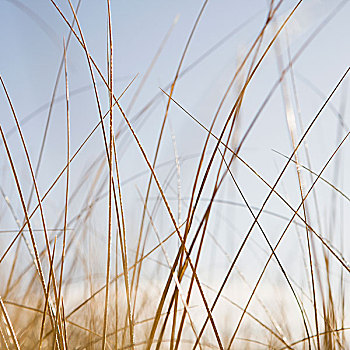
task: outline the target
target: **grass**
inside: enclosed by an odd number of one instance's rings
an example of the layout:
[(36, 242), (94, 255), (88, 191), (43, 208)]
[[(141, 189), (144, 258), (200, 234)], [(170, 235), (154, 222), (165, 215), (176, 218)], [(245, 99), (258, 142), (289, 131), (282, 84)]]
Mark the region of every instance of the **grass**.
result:
[[(116, 73), (120, 57), (118, 35), (139, 35), (150, 43), (138, 49), (141, 62), (150, 53), (144, 48), (157, 40), (142, 34), (131, 24), (127, 32), (121, 31), (114, 14), (124, 6), (107, 0), (96, 5), (96, 17), (84, 15), (85, 4), (48, 0), (53, 23), (41, 14), (18, 0), (8, 2), (51, 38), (60, 37), (57, 76), (50, 78), (49, 101), (32, 102), (34, 112), (23, 111), (18, 91), (11, 82), (12, 71), (0, 72), (2, 112), (5, 116), (0, 125), (1, 143), (0, 338), (1, 349), (286, 349), (347, 349), (349, 326), (347, 298), (350, 267), (347, 235), (349, 190), (346, 180), (349, 130), (346, 117), (348, 66), (335, 69), (336, 63), (316, 70), (325, 73), (326, 91), (311, 79), (320, 48), (331, 38), (329, 45), (341, 40), (333, 34), (342, 24), (339, 15), (347, 8), (347, 1), (338, 2), (309, 28), (303, 29), (302, 43), (297, 46), (294, 31), (307, 11), (316, 11), (317, 2), (295, 1), (270, 1), (257, 13), (247, 10), (250, 15), (231, 31), (209, 43), (213, 28), (208, 25), (218, 7), (207, 0), (196, 4), (196, 14), (182, 39), (172, 39), (182, 22), (178, 15), (168, 26), (143, 72), (132, 75), (127, 71), (127, 80), (119, 81)], [(245, 47), (235, 47), (235, 70), (219, 69), (233, 37), (238, 42), (241, 34)], [(105, 49), (96, 53), (88, 26), (98, 25), (99, 12), (104, 14), (99, 45), (103, 42)], [(198, 39), (208, 36), (204, 49), (197, 56)], [(160, 73), (169, 81), (159, 89), (156, 75)], [(311, 56), (308, 77), (299, 72)], [(41, 79), (46, 82), (44, 67)], [(86, 26), (87, 17), (94, 21)], [(244, 2), (234, 6), (245, 8)], [(22, 28), (19, 18), (15, 26)], [(175, 52), (177, 62), (171, 63)]]

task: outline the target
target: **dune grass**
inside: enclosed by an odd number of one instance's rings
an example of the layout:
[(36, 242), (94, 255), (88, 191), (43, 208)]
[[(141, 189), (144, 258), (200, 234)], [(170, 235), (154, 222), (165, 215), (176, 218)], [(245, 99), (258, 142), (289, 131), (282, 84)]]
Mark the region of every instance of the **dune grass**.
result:
[[(347, 283), (350, 270), (347, 232), (349, 200), (346, 183), (349, 128), (346, 121), (347, 86), (349, 67), (344, 67), (341, 74), (333, 77), (327, 91), (323, 91), (307, 78), (298, 73), (297, 65), (321, 33), (346, 7), (347, 1), (340, 2), (303, 37), (301, 45), (293, 46), (290, 41), (294, 17), (305, 10), (305, 1), (269, 1), (263, 11), (255, 13), (190, 61), (189, 56), (202, 22), (211, 17), (211, 4), (208, 0), (198, 3), (198, 13), (178, 50), (177, 66), (166, 65), (172, 79), (149, 98), (149, 82), (162, 57), (167, 58), (168, 43), (181, 21), (176, 17), (164, 34), (146, 70), (133, 75), (126, 71), (127, 82), (117, 83), (118, 34), (114, 34), (114, 12), (119, 6), (108, 0), (99, 4), (105, 11), (104, 64), (92, 54), (79, 15), (84, 2), (47, 1), (68, 34), (61, 41), (59, 66), (49, 101), (37, 106), (34, 112), (20, 115), (15, 92), (1, 71), (2, 102), (9, 117), (0, 123), (1, 151), (0, 330), (0, 349), (347, 349), (349, 328)], [(200, 108), (183, 102), (192, 100), (185, 80), (233, 39), (258, 18), (265, 18), (247, 46), (240, 50), (235, 66), (216, 98), (200, 101)], [(79, 60), (89, 80), (88, 86), (71, 88), (72, 46), (82, 54)], [(79, 131), (91, 127), (85, 116), (90, 105), (78, 112), (74, 101), (87, 91), (89, 103), (93, 102), (93, 125), (83, 137)], [(40, 14), (16, 0), (12, 3), (47, 32), (50, 25)], [(39, 130), (25, 129), (43, 112)], [(270, 76), (263, 84), (260, 75), (271, 71), (271, 66), (279, 73)], [(306, 90), (316, 98), (305, 108)], [(323, 119), (329, 120), (325, 127), (328, 140), (322, 139)], [(46, 162), (52, 162), (57, 169), (53, 178)], [(175, 117), (181, 116), (187, 125), (181, 129)], [(270, 149), (261, 156), (260, 149), (266, 142)], [(196, 101), (202, 83), (199, 79), (197, 91), (192, 91)], [(50, 146), (56, 134), (59, 141), (54, 149)], [(280, 133), (282, 143), (272, 142)], [(196, 130), (191, 138), (186, 130)], [(266, 115), (276, 118), (269, 122)], [(264, 96), (254, 96), (259, 90)]]

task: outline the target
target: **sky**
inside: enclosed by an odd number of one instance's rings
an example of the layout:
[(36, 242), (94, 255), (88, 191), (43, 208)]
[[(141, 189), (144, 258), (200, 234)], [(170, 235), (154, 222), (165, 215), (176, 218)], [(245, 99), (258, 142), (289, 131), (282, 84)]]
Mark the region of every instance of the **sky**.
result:
[[(280, 76), (279, 63), (285, 69), (293, 56), (293, 77), (288, 70), (283, 84), (275, 89), (246, 140), (240, 154), (269, 184), (274, 182), (286, 161), (282, 155), (290, 156), (292, 149), (281, 86), (285, 87), (290, 100), (290, 110), (300, 113), (301, 123), (297, 119), (297, 141), (319, 111), (329, 95), (349, 66), (350, 48), (348, 44), (350, 1), (303, 0), (258, 68), (245, 94), (236, 138), (241, 139)], [(174, 77), (191, 30), (203, 4), (199, 1), (170, 1), (112, 0), (114, 89), (117, 96), (136, 78), (121, 99), (121, 105), (127, 113), (149, 159), (153, 158), (167, 99), (159, 88), (169, 91), (168, 85)], [(63, 53), (63, 40), (68, 40), (70, 30), (50, 0), (0, 0), (0, 73), (10, 96), (24, 135), (32, 161), (37, 162), (50, 102)], [(193, 36), (180, 71), (185, 73), (176, 84), (173, 97), (186, 111), (196, 117), (204, 126), (209, 127), (222, 97), (236, 70), (266, 21), (268, 1), (254, 0), (209, 0)], [(181, 161), (181, 194), (184, 202), (179, 214), (176, 189), (178, 184), (175, 172), (166, 193), (170, 204), (181, 221), (185, 215), (199, 157), (207, 133), (180, 108), (172, 102), (158, 163), (171, 162), (157, 170), (161, 183), (166, 186), (168, 175), (175, 165), (174, 141)], [(231, 180), (227, 177), (217, 198), (227, 204), (217, 203), (210, 226), (211, 237), (205, 243), (209, 258), (202, 262), (201, 272), (204, 280), (221, 280), (252, 220)], [(75, 151), (99, 120), (86, 58), (76, 38), (72, 35), (67, 52), (68, 78), (70, 94), (71, 152)], [(117, 144), (129, 236), (130, 249), (135, 249), (135, 236), (140, 224), (141, 196), (145, 195), (148, 177), (144, 175), (147, 165), (130, 133), (126, 131), (121, 115), (115, 109), (115, 132), (124, 132)], [(319, 172), (350, 126), (347, 102), (349, 91), (347, 77), (336, 91), (305, 140), (311, 157), (312, 171)], [(66, 158), (65, 90), (64, 77), (61, 73), (38, 181), (40, 192), (44, 193), (65, 164)], [(344, 229), (349, 223), (349, 202), (323, 182), (317, 185), (321, 217), (321, 226), (315, 218), (313, 223), (324, 237), (328, 237), (349, 262), (350, 256)], [(105, 1), (82, 0), (77, 14), (89, 52), (106, 77), (107, 71), (107, 17)], [(80, 211), (93, 178), (84, 176), (90, 165), (104, 158), (102, 133), (98, 130), (72, 164), (71, 191), (86, 180), (86, 187), (71, 204), (70, 218)], [(26, 198), (31, 190), (30, 175), (11, 111), (2, 90), (0, 94), (0, 122), (8, 141)], [(270, 249), (256, 228), (238, 265), (253, 282)], [(277, 197), (272, 197), (260, 221), (272, 242), (276, 242), (292, 213)], [(245, 166), (238, 162), (232, 168), (250, 204), (258, 209), (270, 191)], [(348, 140), (323, 176), (336, 183), (345, 195), (350, 195)], [(0, 183), (22, 221), (23, 214), (2, 142), (0, 148)], [(303, 257), (297, 237), (303, 230), (293, 225), (280, 249), (281, 260), (289, 266), (289, 262)], [(276, 31), (298, 2), (285, 0), (277, 12), (275, 19), (266, 32), (258, 54), (260, 58)], [(47, 199), (46, 206), (48, 222), (53, 226), (64, 202), (64, 181), (63, 177)], [(278, 189), (296, 207), (300, 200), (295, 167), (290, 166)], [(95, 215), (90, 220), (91, 230), (96, 230), (96, 244), (103, 247), (105, 243), (106, 208), (103, 200), (95, 209)], [(248, 72), (246, 66), (224, 104), (213, 133), (218, 135), (237, 95), (240, 84)], [(161, 205), (156, 221), (163, 238), (171, 231), (171, 225), (165, 209)], [(171, 31), (135, 103), (131, 106), (131, 101), (166, 35)], [(215, 170), (210, 176), (198, 212), (203, 213), (215, 179)], [(2, 229), (16, 227), (6, 205), (2, 201)], [(103, 113), (108, 110), (108, 93), (96, 74)], [(60, 0), (55, 2), (71, 22), (73, 17), (67, 1)], [(306, 283), (299, 266), (291, 264), (290, 273)], [(158, 96), (151, 108), (137, 119), (138, 113), (154, 96)], [(275, 264), (271, 271), (271, 281), (282, 283)], [(173, 258), (177, 241), (173, 238), (166, 247)], [(188, 72), (188, 68), (214, 46), (213, 51)], [(305, 188), (311, 185), (308, 170), (302, 171)], [(300, 163), (307, 166), (307, 158), (303, 147), (300, 153)], [(159, 193), (153, 184), (150, 200), (154, 202)], [(310, 216), (315, 217), (316, 207), (310, 198)], [(11, 238), (7, 234), (0, 245), (2, 251)], [(157, 241), (153, 234), (146, 247), (151, 248)], [(216, 143), (211, 139), (206, 163)], [(40, 226), (39, 217), (35, 216), (33, 222)], [(247, 268), (247, 262), (255, 261), (252, 268)], [(339, 273), (339, 265), (334, 266), (335, 275)], [(294, 78), (296, 95), (292, 94)], [(216, 157), (215, 168), (220, 163)]]

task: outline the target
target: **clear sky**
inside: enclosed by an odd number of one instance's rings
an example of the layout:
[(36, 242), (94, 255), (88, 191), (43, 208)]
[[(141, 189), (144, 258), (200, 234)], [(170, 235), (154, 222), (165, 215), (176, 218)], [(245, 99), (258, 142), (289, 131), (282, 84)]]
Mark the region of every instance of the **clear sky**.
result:
[[(188, 37), (202, 5), (201, 1), (112, 0), (115, 92), (118, 96), (134, 77), (139, 75), (120, 101), (127, 113), (149, 158), (153, 159), (157, 139), (167, 100), (158, 87), (166, 88), (173, 79)], [(299, 109), (302, 125), (297, 120), (297, 141), (316, 114), (350, 64), (350, 1), (304, 0), (300, 5), (259, 67), (247, 90), (243, 101), (237, 139), (240, 140), (280, 75), (279, 62), (286, 68), (289, 57), (299, 55), (293, 63), (293, 77), (288, 70), (284, 85), (296, 118)], [(63, 52), (63, 37), (67, 41), (69, 31), (65, 22), (49, 0), (0, 0), (0, 73), (6, 85), (21, 124), (33, 163), (37, 162), (50, 101)], [(231, 79), (265, 22), (269, 2), (261, 0), (209, 0), (191, 42), (180, 72), (186, 72), (177, 83), (173, 98), (208, 128)], [(271, 184), (276, 179), (286, 160), (274, 150), (289, 156), (292, 150), (281, 86), (275, 90), (248, 136), (241, 151), (242, 157)], [(174, 165), (173, 133), (179, 158), (190, 157), (181, 162), (182, 219), (184, 218), (198, 160), (207, 133), (175, 104), (172, 103), (158, 162), (172, 161), (170, 165), (159, 169), (160, 180), (165, 186), (169, 172)], [(71, 151), (75, 151), (99, 120), (86, 58), (76, 38), (72, 35), (67, 54), (70, 96), (71, 134)], [(349, 78), (339, 88), (306, 139), (310, 151), (312, 171), (319, 172), (341, 139), (349, 130), (350, 120), (347, 106)], [(137, 190), (145, 194), (148, 176), (132, 178), (148, 168), (129, 132), (117, 140), (122, 181), (129, 181), (124, 187), (126, 215), (131, 249), (135, 248), (133, 232), (137, 232), (140, 222), (141, 203)], [(252, 217), (246, 209), (239, 206), (243, 203), (231, 180), (227, 178), (217, 198), (232, 204), (216, 204), (210, 228), (213, 235), (232, 257), (252, 221)], [(38, 181), (40, 190), (43, 194), (66, 163), (66, 134), (64, 92), (64, 79), (61, 75)], [(106, 77), (107, 19), (105, 0), (82, 0), (78, 17), (89, 52)], [(334, 238), (334, 245), (342, 251), (342, 228), (349, 224), (349, 202), (337, 192), (333, 203), (333, 191), (325, 182), (317, 186), (322, 226), (313, 221), (324, 237), (331, 237), (334, 228), (340, 234)], [(6, 134), (27, 199), (31, 186), (30, 176), (8, 104), (2, 90), (0, 94), (0, 124)], [(72, 165), (71, 185), (73, 189), (81, 183), (85, 171), (94, 160), (103, 157), (103, 134), (98, 130)], [(238, 161), (233, 169), (250, 205), (260, 207), (269, 189)], [(277, 240), (287, 221), (272, 215), (276, 214), (291, 218), (291, 211), (273, 196), (260, 220), (272, 242)], [(334, 160), (324, 175), (350, 196), (349, 140), (343, 147), (338, 161)], [(210, 258), (202, 264), (203, 278), (220, 280), (230, 263), (209, 237), (205, 244)], [(248, 261), (258, 262), (247, 274), (254, 281), (256, 277), (255, 267), (265, 260), (268, 248), (257, 228), (239, 265), (242, 269)], [(22, 221), (23, 216), (2, 142), (0, 149), (0, 181)], [(284, 0), (266, 34), (257, 57), (263, 53), (277, 29), (298, 1)], [(291, 166), (278, 188), (295, 207), (300, 200), (295, 167)], [(56, 213), (62, 209), (65, 184), (63, 178), (46, 202), (48, 222), (55, 226)], [(280, 253), (285, 264), (302, 255), (297, 238), (298, 227), (293, 226)], [(176, 19), (176, 23), (134, 105), (130, 103), (162, 41)], [(99, 245), (105, 245), (106, 211), (103, 205), (96, 207), (96, 214), (91, 220), (92, 227), (101, 233)], [(239, 84), (235, 84), (225, 102), (214, 132), (218, 135), (237, 96)], [(163, 238), (172, 228), (163, 206), (156, 220)], [(173, 210), (177, 213), (176, 174), (165, 191)], [(185, 69), (234, 30), (238, 29), (189, 72)], [(205, 189), (198, 216), (203, 212), (215, 178), (215, 170)], [(108, 108), (108, 93), (97, 76), (103, 114)], [(72, 204), (71, 218), (79, 212), (89, 186)], [(159, 95), (150, 109), (135, 121), (134, 117), (155, 95)], [(57, 5), (71, 22), (72, 14), (66, 1), (58, 0)], [(115, 110), (115, 128), (126, 125)], [(8, 217), (3, 219), (3, 229), (14, 226), (14, 221)], [(303, 170), (306, 189), (311, 185), (308, 171)], [(300, 154), (301, 163), (307, 165), (307, 158), (303, 148)], [(175, 255), (171, 248), (177, 244), (175, 238), (168, 246), (170, 256)], [(291, 266), (290, 272), (298, 276), (300, 266)], [(208, 267), (218, 272), (217, 276), (207, 276)], [(151, 195), (151, 201), (159, 194), (154, 185)], [(148, 249), (156, 243), (156, 237), (151, 236)], [(315, 206), (310, 199), (310, 214), (315, 214)], [(350, 252), (347, 247), (343, 253), (349, 262)], [(7, 235), (1, 245), (1, 250), (10, 239)], [(249, 72), (246, 66), (240, 80)], [(1, 210), (8, 210), (5, 204), (0, 203)], [(331, 225), (335, 214), (338, 224)], [(339, 123), (339, 113), (342, 113), (343, 123)], [(314, 39), (303, 48), (310, 36)], [(296, 97), (293, 92), (293, 78), (295, 82)], [(329, 15), (331, 19), (319, 28)], [(211, 140), (209, 150), (216, 144)], [(215, 166), (220, 163), (217, 156)], [(333, 204), (337, 209), (334, 215)]]

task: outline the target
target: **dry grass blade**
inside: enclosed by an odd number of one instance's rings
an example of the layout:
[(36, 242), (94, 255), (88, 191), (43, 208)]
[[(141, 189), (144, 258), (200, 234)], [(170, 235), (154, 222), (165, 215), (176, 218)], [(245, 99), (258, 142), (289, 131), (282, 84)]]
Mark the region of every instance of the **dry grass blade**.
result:
[[(69, 93), (68, 78), (67, 63), (66, 48), (65, 41), (63, 41), (64, 57), (65, 88), (66, 98), (66, 114), (67, 136), (67, 162), (66, 179), (65, 202), (64, 213), (63, 236), (63, 242), (61, 260), (60, 275), (58, 289), (57, 305), (56, 310), (56, 324), (58, 324), (58, 320), (59, 318), (63, 320), (63, 327), (65, 327), (64, 322), (64, 317), (62, 318), (61, 314), (63, 315), (65, 309), (60, 310), (61, 303), (62, 287), (63, 277), (64, 263), (66, 251), (66, 241), (68, 209), (69, 191), (70, 171), (69, 163), (70, 161), (70, 127), (69, 104)], [(62, 328), (61, 328), (61, 332), (63, 335)], [(65, 344), (67, 341), (65, 338)]]
[(1, 297), (0, 295), (0, 304), (1, 314), (5, 321), (12, 340), (12, 346), (16, 348), (14, 349), (20, 350), (20, 347), (14, 330), (12, 324), (5, 306)]
[[(112, 30), (111, 15), (110, 2), (111, 1), (107, 0), (108, 16), (108, 50), (107, 54), (108, 60), (108, 72), (109, 94), (110, 109), (109, 114), (109, 177), (108, 194), (109, 192), (108, 201), (108, 216), (107, 251), (106, 284), (105, 300), (104, 311), (103, 328), (102, 345), (102, 349), (105, 350), (106, 346), (106, 339), (108, 312), (109, 290), (110, 269), (111, 251), (112, 225), (112, 192), (113, 170), (113, 138), (114, 140), (113, 131), (113, 107), (112, 109), (113, 101), (112, 97), (113, 91), (113, 51)], [(131, 337), (131, 341), (133, 344), (133, 337)], [(132, 325), (130, 325), (130, 326), (132, 330)]]
[[(316, 293), (314, 273), (314, 263), (311, 249), (310, 236), (310, 232), (308, 228), (309, 212), (308, 206), (304, 199), (304, 194), (303, 181), (299, 166), (299, 161), (298, 152), (295, 152), (294, 157), (294, 162), (296, 166), (297, 175), (299, 188), (301, 197), (303, 213), (303, 217), (307, 225), (305, 225), (306, 233), (308, 254), (313, 298), (314, 314), (315, 325), (317, 337), (317, 349), (320, 349), (319, 324), (318, 325), (317, 306)], [(281, 86), (282, 92), (282, 96), (285, 107), (285, 113), (293, 150), (296, 149), (296, 122), (295, 117), (288, 94), (286, 85), (283, 79)], [(283, 64), (282, 59), (278, 56), (278, 65), (280, 70), (280, 74), (282, 74)], [(309, 347), (311, 347), (310, 342), (309, 343)], [(277, 55), (278, 55), (278, 51), (276, 51)]]
[[(61, 74), (65, 66), (66, 52), (70, 42), (71, 38), (71, 33), (69, 31), (66, 45), (64, 47), (64, 52), (60, 64), (57, 74), (55, 83), (49, 107), (47, 118), (43, 135), (37, 163), (35, 169), (35, 177), (37, 179), (40, 168), (42, 160), (47, 139), (49, 127), (50, 125), (53, 108), (60, 80)], [(34, 191), (34, 183), (29, 194), (28, 204), (28, 208), (31, 202)], [(77, 4), (76, 11), (79, 11), (81, 0), (79, 0)], [(73, 27), (75, 22), (75, 18), (73, 18), (72, 25)]]
[(0, 120), (0, 349), (104, 350), (121, 349), (169, 350), (205, 349), (344, 350), (350, 347), (348, 285), (350, 278), (349, 240), (346, 229), (349, 225), (348, 153), (350, 149), (347, 106), (350, 65), (346, 60), (346, 46), (342, 45), (350, 0), (319, 3), (311, 1), (258, 0), (220, 3), (203, 0), (199, 3), (177, 2), (162, 6), (105, 1), (97, 2), (47, 0), (40, 5), (6, 0), (0, 10), (0, 26), (7, 34), (2, 43), (0, 82)]
[[(49, 300), (49, 295), (50, 287), (52, 279), (53, 273), (54, 261), (56, 245), (57, 238), (55, 236), (54, 246), (53, 246), (51, 262), (50, 263), (50, 269), (47, 287), (48, 291), (47, 295), (45, 299), (44, 309), (42, 319), (42, 323), (40, 332), (39, 345), (39, 349), (43, 348), (42, 347), (42, 345), (44, 330), (45, 323), (47, 311)], [(57, 324), (57, 319), (56, 322)]]
[[(350, 202), (350, 197), (347, 195), (341, 190), (329, 181), (323, 177), (320, 177), (320, 180), (327, 184), (329, 186), (335, 191), (339, 193), (340, 195), (348, 201)], [(299, 162), (298, 161), (297, 165), (302, 168), (306, 170), (311, 174), (315, 176), (319, 175), (314, 171)], [(288, 159), (288, 157), (280, 152), (276, 150), (272, 150), (276, 153), (282, 156), (287, 159)], [(296, 164), (296, 161), (294, 160), (291, 161)]]

